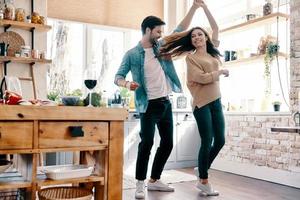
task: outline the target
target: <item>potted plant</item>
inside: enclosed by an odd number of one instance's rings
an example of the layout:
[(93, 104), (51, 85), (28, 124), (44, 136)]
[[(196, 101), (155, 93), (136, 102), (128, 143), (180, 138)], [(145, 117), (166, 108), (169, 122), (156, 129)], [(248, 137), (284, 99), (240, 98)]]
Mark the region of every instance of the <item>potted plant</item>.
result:
[(273, 104), (274, 111), (280, 111), (280, 107), (281, 103), (280, 101), (275, 101), (271, 104)]
[(264, 60), (265, 66), (264, 73), (264, 77), (266, 81), (266, 87), (265, 92), (266, 94), (270, 94), (271, 91), (270, 90), (271, 85), (270, 74), (270, 68), (271, 64), (275, 57), (278, 53), (279, 47), (278, 43), (274, 42), (268, 42), (266, 46), (266, 50)]

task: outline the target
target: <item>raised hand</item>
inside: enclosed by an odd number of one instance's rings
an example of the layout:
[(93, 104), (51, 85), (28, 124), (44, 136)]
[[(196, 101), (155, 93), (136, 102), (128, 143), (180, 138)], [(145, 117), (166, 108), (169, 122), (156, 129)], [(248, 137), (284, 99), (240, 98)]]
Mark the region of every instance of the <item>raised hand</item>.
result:
[(198, 0), (201, 1), (200, 6), (200, 7), (204, 8), (208, 7), (207, 6), (203, 0)]
[(203, 4), (205, 5), (203, 1), (204, 0), (194, 0), (192, 7), (196, 8), (194, 9), (199, 9), (197, 8), (202, 7), (202, 3)]

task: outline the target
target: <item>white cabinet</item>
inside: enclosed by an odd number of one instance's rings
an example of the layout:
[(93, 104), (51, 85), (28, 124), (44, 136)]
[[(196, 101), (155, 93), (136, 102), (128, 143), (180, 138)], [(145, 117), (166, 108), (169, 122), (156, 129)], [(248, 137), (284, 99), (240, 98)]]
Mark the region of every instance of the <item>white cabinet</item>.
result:
[[(124, 123), (124, 131), (125, 135), (124, 142), (124, 170), (132, 172), (135, 172), (136, 161), (137, 157), (138, 150), (138, 146), (141, 140), (139, 135), (140, 131), (140, 124), (139, 115), (136, 113), (130, 113), (128, 119), (129, 120)], [(154, 142), (150, 156), (148, 166), (148, 172), (151, 172), (151, 168), (156, 150), (159, 145), (160, 138), (159, 137), (158, 131), (156, 128), (155, 139), (154, 137)]]
[[(198, 132), (197, 125), (193, 116), (192, 112), (173, 112), (173, 123), (174, 127), (173, 138), (173, 149), (169, 158), (165, 166), (165, 169), (172, 169), (186, 167), (192, 167), (197, 165), (198, 153), (200, 146), (200, 137)], [(125, 122), (124, 133), (125, 131), (124, 150), (124, 170), (132, 172), (136, 171), (135, 170), (136, 160), (138, 148), (138, 145), (140, 141), (139, 130), (140, 132), (140, 125), (139, 118), (137, 113), (130, 113), (129, 116), (128, 121)], [(156, 150), (159, 147), (160, 137), (157, 129), (156, 129), (153, 148), (152, 149), (149, 161), (148, 169), (148, 173), (151, 173), (151, 168)]]
[(136, 113), (130, 113), (129, 116), (129, 120), (124, 123), (124, 131), (125, 135), (124, 140), (124, 170), (134, 170), (135, 168), (136, 161), (138, 149), (138, 145), (140, 141), (140, 135), (139, 137), (140, 128), (140, 124), (138, 116)]
[(176, 124), (177, 130), (176, 129), (177, 134), (177, 161), (194, 161), (198, 159), (198, 153), (200, 146), (200, 137), (198, 131), (197, 125), (192, 113), (179, 113), (177, 116), (177, 122)]

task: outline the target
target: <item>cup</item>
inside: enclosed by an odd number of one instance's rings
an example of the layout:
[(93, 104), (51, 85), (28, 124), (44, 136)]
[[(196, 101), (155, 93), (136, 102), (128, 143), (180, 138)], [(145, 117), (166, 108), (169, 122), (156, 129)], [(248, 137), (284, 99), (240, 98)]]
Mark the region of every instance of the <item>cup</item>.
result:
[(237, 52), (235, 51), (230, 51), (230, 60), (232, 60), (232, 61), (237, 59)]
[(32, 58), (37, 59), (39, 59), (39, 51), (35, 49), (32, 49), (31, 54)]
[(224, 60), (225, 62), (230, 61), (230, 51), (226, 50), (225, 52), (224, 50)]

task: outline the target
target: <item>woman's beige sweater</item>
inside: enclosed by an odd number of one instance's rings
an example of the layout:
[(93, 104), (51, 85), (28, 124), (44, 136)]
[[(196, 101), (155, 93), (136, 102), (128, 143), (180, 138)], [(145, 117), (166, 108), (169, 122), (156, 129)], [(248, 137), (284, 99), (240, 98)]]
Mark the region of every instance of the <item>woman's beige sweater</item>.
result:
[(186, 56), (187, 70), (187, 86), (190, 91), (193, 98), (192, 104), (193, 110), (196, 106), (199, 108), (221, 97), (221, 94), (219, 84), (219, 74), (218, 69), (219, 71), (220, 62), (218, 59), (213, 57), (209, 54), (201, 56), (194, 54), (190, 54)]

